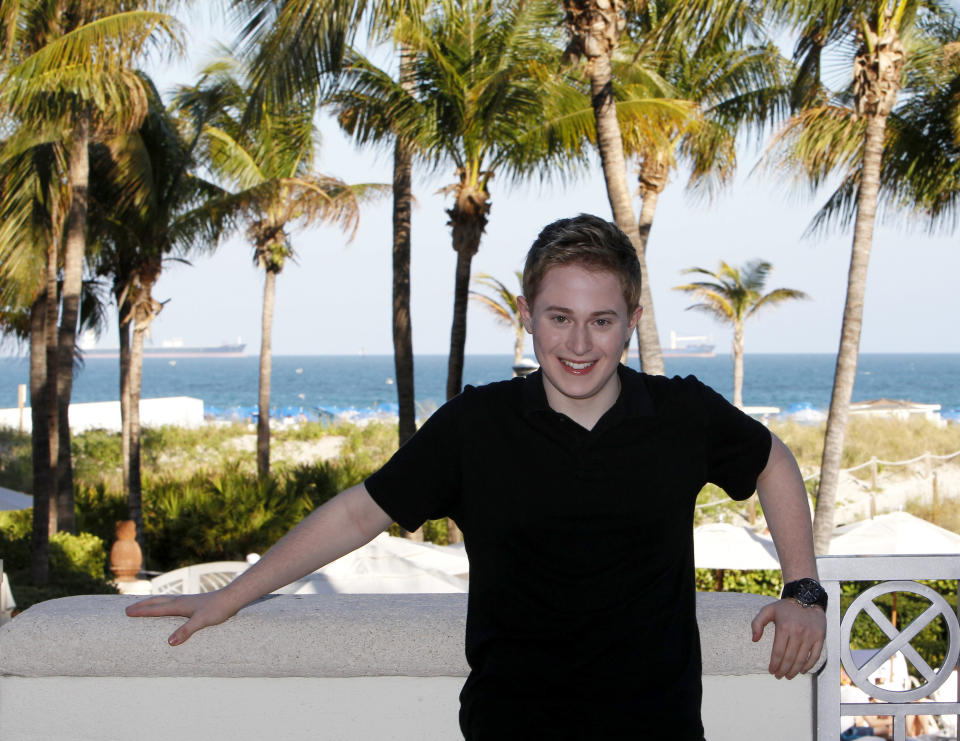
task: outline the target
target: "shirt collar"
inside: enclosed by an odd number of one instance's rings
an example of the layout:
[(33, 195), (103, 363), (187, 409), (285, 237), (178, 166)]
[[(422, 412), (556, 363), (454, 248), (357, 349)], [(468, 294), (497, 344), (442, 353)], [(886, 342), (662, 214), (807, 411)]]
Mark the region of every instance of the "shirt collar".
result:
[[(620, 379), (621, 390), (617, 400), (604, 416), (614, 415), (619, 418), (647, 417), (654, 414), (653, 404), (642, 374), (621, 364), (616, 368)], [(525, 412), (533, 412), (552, 411), (546, 397), (543, 381), (542, 370), (538, 370), (524, 377), (523, 390), (523, 406)]]

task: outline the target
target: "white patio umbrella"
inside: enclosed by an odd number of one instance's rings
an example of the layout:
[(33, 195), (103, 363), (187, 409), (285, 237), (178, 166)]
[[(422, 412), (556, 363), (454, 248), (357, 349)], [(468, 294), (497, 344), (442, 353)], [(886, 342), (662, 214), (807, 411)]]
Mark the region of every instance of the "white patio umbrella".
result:
[(694, 529), (695, 566), (699, 568), (720, 569), (779, 569), (780, 567), (775, 547), (771, 538), (759, 535), (747, 527), (740, 527), (724, 523), (710, 523)]
[(0, 487), (0, 510), (19, 510), (33, 507), (33, 496)]
[(901, 554), (960, 554), (960, 535), (905, 512), (894, 512), (840, 527), (836, 529), (830, 544), (830, 555)]
[(390, 536), (384, 533), (362, 547), (278, 591), (287, 594), (321, 594), (344, 593), (362, 594), (405, 593), (464, 593), (468, 591), (468, 561), (464, 549), (453, 546), (444, 547), (414, 542)]

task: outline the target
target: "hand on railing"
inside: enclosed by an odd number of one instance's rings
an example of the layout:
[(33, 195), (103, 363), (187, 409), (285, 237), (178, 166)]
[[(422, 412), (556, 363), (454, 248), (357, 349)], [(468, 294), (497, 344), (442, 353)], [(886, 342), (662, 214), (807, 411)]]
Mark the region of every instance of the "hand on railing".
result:
[(237, 605), (222, 591), (217, 591), (191, 595), (152, 597), (138, 602), (126, 608), (125, 613), (131, 617), (151, 617), (172, 616), (185, 617), (189, 620), (179, 627), (167, 640), (171, 646), (181, 645), (194, 633), (203, 628), (222, 623), (236, 613), (241, 605)]
[(777, 679), (784, 678), (791, 679), (799, 674), (809, 672), (819, 659), (824, 642), (826, 629), (826, 619), (824, 611), (819, 606), (802, 607), (795, 600), (789, 598), (765, 605), (751, 623), (753, 642), (759, 641), (767, 624), (773, 622), (775, 631), (769, 670)]

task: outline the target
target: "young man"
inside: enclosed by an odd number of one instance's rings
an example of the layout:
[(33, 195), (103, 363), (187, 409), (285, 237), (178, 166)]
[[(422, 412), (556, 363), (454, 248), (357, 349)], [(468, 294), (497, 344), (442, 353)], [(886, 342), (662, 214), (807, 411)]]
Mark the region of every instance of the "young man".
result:
[(541, 370), (527, 377), (466, 390), (437, 411), (380, 471), (312, 513), (251, 569), (218, 593), (149, 599), (127, 609), (130, 616), (181, 615), (190, 619), (169, 638), (175, 646), (203, 627), (224, 621), (249, 602), (296, 579), (368, 541), (395, 520), (411, 531), (427, 519), (451, 515), (462, 529), (472, 567), (465, 647), (471, 671), (461, 694), (460, 725), (467, 739), (634, 739), (660, 735), (681, 741), (702, 740), (700, 653), (695, 614), (692, 527), (695, 497), (708, 480), (722, 486), (734, 499), (745, 499), (757, 490), (781, 559), (787, 597), (761, 610), (751, 626), (756, 641), (769, 621), (776, 624), (770, 671), (780, 679), (808, 670), (819, 657), (825, 629), (822, 592), (817, 584), (809, 514), (802, 479), (792, 455), (774, 435), (696, 380), (642, 375), (619, 364), (621, 351), (639, 319), (640, 268), (630, 241), (616, 226), (596, 217), (583, 215), (546, 226), (528, 253), (519, 303), (525, 327), (532, 335)]

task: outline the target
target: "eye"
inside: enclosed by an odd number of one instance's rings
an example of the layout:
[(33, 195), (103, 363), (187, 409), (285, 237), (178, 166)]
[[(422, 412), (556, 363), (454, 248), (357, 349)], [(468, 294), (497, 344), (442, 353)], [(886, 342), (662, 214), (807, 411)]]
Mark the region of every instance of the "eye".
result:
[(606, 327), (612, 325), (611, 320), (604, 318), (598, 318), (595, 322), (597, 326), (602, 327)]
[(567, 323), (568, 319), (565, 315), (558, 314), (551, 317), (552, 321), (557, 324), (563, 324)]

